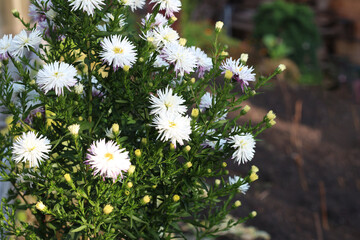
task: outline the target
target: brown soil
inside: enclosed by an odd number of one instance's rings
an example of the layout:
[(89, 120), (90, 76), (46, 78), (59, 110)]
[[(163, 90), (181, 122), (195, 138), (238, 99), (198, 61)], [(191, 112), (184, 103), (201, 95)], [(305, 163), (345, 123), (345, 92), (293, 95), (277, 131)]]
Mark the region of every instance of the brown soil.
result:
[(260, 168), (259, 180), (255, 182), (245, 196), (239, 196), (244, 205), (234, 214), (239, 217), (246, 215), (251, 211), (256, 210), (259, 215), (246, 223), (268, 232), (274, 240), (305, 240), (309, 239), (324, 240), (340, 239), (353, 240), (360, 240), (360, 105), (356, 105), (350, 89), (344, 85), (333, 91), (328, 91), (318, 87), (302, 87), (292, 88), (281, 82), (276, 82), (262, 94), (252, 99), (248, 103), (252, 108), (248, 115), (252, 119), (260, 121), (270, 108), (277, 113), (276, 125), (259, 136), (262, 141), (257, 142), (256, 155), (250, 164), (232, 167), (234, 173), (245, 174), (253, 163)]

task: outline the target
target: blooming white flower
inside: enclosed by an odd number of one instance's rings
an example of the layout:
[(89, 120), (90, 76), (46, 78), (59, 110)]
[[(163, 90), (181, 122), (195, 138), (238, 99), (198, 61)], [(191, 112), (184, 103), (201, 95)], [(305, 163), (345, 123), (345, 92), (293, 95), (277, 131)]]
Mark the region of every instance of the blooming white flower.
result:
[(153, 44), (157, 47), (161, 47), (168, 43), (176, 42), (179, 38), (179, 34), (173, 29), (169, 26), (160, 25), (157, 27), (152, 31), (150, 35), (154, 38)]
[(174, 12), (179, 12), (181, 7), (181, 1), (179, 0), (151, 0), (150, 4), (151, 3), (155, 3), (154, 7), (158, 5), (160, 5), (159, 11), (160, 10), (165, 10), (165, 15), (169, 17), (170, 17), (174, 16)]
[(16, 57), (23, 57), (25, 48), (30, 51), (30, 47), (37, 49), (42, 40), (41, 33), (39, 30), (35, 29), (28, 35), (28, 33), (24, 30), (23, 30), (17, 35), (14, 38), (9, 49), (10, 54)]
[(168, 63), (164, 60), (158, 55), (155, 57), (155, 63), (154, 61), (153, 66), (158, 68), (165, 67), (169, 66), (169, 63)]
[(102, 179), (108, 178), (112, 178), (114, 183), (119, 175), (123, 179), (123, 173), (128, 171), (131, 165), (129, 155), (125, 148), (120, 149), (118, 145), (114, 141), (110, 141), (106, 142), (104, 139), (93, 142), (88, 150), (87, 159), (84, 163), (89, 164), (94, 171), (94, 175), (98, 174), (104, 178)]
[(230, 70), (233, 74), (233, 79), (240, 83), (242, 89), (247, 86), (249, 85), (248, 81), (255, 81), (255, 73), (253, 73), (254, 69), (253, 67), (249, 67), (241, 63), (241, 59), (234, 60), (230, 57), (231, 58), (227, 59), (222, 63), (221, 68), (224, 72), (224, 74), (226, 70)]
[(184, 114), (187, 110), (186, 106), (182, 105), (185, 101), (182, 97), (177, 95), (178, 94), (173, 94), (173, 89), (168, 87), (166, 89), (162, 90), (158, 90), (157, 93), (158, 97), (151, 95), (150, 100), (151, 104), (153, 104), (149, 107), (152, 108), (150, 114), (159, 114), (162, 112), (167, 112), (171, 113)]
[[(201, 97), (200, 106), (199, 104), (199, 109), (203, 112), (207, 109), (211, 108), (211, 107), (213, 103), (213, 99), (212, 95), (208, 92), (207, 92)], [(214, 103), (215, 105), (216, 101), (214, 98)]]
[(37, 83), (44, 91), (46, 93), (52, 89), (54, 89), (57, 96), (63, 95), (63, 88), (66, 87), (70, 91), (70, 87), (74, 86), (77, 82), (77, 79), (75, 77), (78, 71), (73, 66), (63, 62), (57, 62), (44, 65), (42, 69), (38, 72), (37, 77)]
[(94, 14), (94, 10), (97, 9), (101, 10), (103, 8), (99, 5), (105, 5), (104, 0), (68, 0), (68, 2), (72, 2), (70, 4), (71, 7), (72, 5), (72, 11), (80, 9), (86, 12), (87, 12), (87, 14), (92, 16)]
[(74, 87), (74, 92), (79, 95), (81, 95), (83, 93), (84, 89), (84, 85), (80, 83), (77, 83)]
[(145, 6), (145, 0), (128, 0), (123, 4), (130, 7), (132, 11), (136, 11), (134, 10), (139, 9), (143, 8), (144, 4)]
[(199, 48), (193, 46), (190, 49), (195, 56), (197, 61), (199, 76), (199, 78), (202, 78), (204, 75), (205, 71), (207, 71), (211, 70), (213, 66), (212, 59), (207, 56), (206, 53)]
[(68, 127), (69, 132), (73, 135), (78, 135), (80, 129), (80, 125), (78, 124), (73, 124)]
[(135, 63), (137, 58), (136, 55), (137, 55), (135, 47), (126, 37), (122, 37), (119, 35), (113, 35), (109, 37), (111, 38), (106, 37), (101, 41), (101, 45), (103, 50), (100, 54), (103, 61), (109, 63), (107, 64), (112, 65), (115, 71), (120, 67), (122, 68), (126, 65), (131, 67)]
[(47, 155), (50, 151), (51, 147), (49, 139), (41, 135), (37, 136), (38, 135), (31, 131), (26, 133), (24, 132), (21, 136), (17, 138), (13, 144), (12, 148), (12, 152), (14, 156), (15, 163), (24, 162), (29, 162), (29, 167), (37, 167), (44, 160), (48, 159), (50, 157)]
[(225, 24), (221, 21), (217, 21), (215, 25), (216, 32), (217, 30), (219, 33), (222, 29), (224, 25)]
[[(249, 183), (246, 182), (239, 186), (239, 188), (238, 188), (241, 193), (246, 194), (246, 193), (250, 187)], [(235, 176), (233, 177), (229, 177), (229, 184), (231, 185), (235, 184), (239, 181), (243, 181), (245, 179), (238, 177), (240, 176)]]
[(12, 38), (12, 34), (8, 35), (4, 35), (2, 39), (0, 39), (0, 60), (3, 60), (8, 58), (9, 56), (9, 49), (11, 46)]
[(161, 57), (169, 63), (174, 65), (174, 68), (177, 74), (180, 74), (180, 76), (184, 76), (185, 73), (189, 73), (194, 71), (197, 65), (196, 57), (194, 55), (188, 48), (182, 46), (178, 43), (176, 42), (172, 42), (174, 43), (170, 43), (166, 44), (162, 51), (162, 53)]
[[(164, 25), (168, 23), (168, 19), (163, 15), (159, 13), (157, 13), (155, 17), (154, 22), (149, 26), (152, 27)], [(148, 21), (149, 21), (151, 16), (152, 16), (149, 12), (141, 21), (142, 25), (145, 26)]]
[(175, 147), (177, 142), (181, 145), (185, 144), (184, 143), (184, 139), (186, 141), (190, 140), (191, 128), (190, 124), (191, 118), (187, 116), (183, 116), (175, 113), (162, 112), (153, 119), (153, 126), (158, 130), (159, 134), (158, 138), (159, 138), (164, 142), (170, 140)]
[(246, 134), (237, 135), (233, 136), (230, 137), (228, 142), (233, 145), (231, 146), (237, 150), (233, 153), (232, 158), (233, 159), (239, 163), (237, 164), (243, 163), (247, 163), (245, 162), (251, 161), (254, 156), (255, 150), (254, 151), (255, 145), (255, 141), (253, 137), (250, 133), (246, 133)]

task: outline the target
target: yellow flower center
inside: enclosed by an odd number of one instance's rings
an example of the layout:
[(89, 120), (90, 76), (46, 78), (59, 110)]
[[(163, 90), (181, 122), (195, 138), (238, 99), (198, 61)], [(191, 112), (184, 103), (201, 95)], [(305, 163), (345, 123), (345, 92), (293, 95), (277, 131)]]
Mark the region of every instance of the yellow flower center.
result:
[(105, 156), (106, 159), (107, 157), (107, 161), (110, 161), (114, 159), (114, 158), (113, 154), (109, 153), (106, 153)]
[(123, 49), (119, 47), (115, 47), (113, 50), (115, 54), (119, 54), (123, 53), (124, 50)]
[(165, 105), (167, 109), (171, 108), (173, 106), (172, 103), (166, 102)]
[(174, 127), (176, 126), (176, 123), (172, 122), (169, 122), (169, 127), (173, 128)]
[(247, 145), (247, 142), (242, 140), (241, 139), (240, 144), (242, 147), (243, 147)]

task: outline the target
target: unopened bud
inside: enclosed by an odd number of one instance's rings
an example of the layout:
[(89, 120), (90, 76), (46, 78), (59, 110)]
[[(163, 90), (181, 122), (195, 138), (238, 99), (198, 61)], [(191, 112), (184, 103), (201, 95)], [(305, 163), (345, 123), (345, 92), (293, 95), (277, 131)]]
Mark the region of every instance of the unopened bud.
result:
[(188, 169), (192, 167), (192, 163), (190, 162), (186, 162), (184, 165), (185, 169)]
[(173, 143), (170, 143), (170, 150), (175, 150), (176, 147), (175, 146)]
[(237, 200), (236, 202), (235, 200), (234, 206), (236, 207), (240, 207), (241, 205), (241, 201)]
[(141, 154), (141, 150), (140, 149), (136, 149), (135, 152), (135, 156), (138, 158), (140, 158), (142, 153)]
[(278, 67), (278, 69), (282, 72), (286, 70), (286, 66), (284, 64), (280, 64)]
[(219, 54), (224, 57), (230, 56), (229, 55), (229, 53), (227, 51), (223, 51)]
[(276, 118), (276, 116), (272, 110), (271, 110), (267, 113), (266, 118), (270, 121)]
[(69, 183), (73, 181), (72, 180), (70, 174), (69, 175), (68, 173), (64, 175), (65, 180)]
[(257, 173), (259, 170), (260, 169), (256, 166), (254, 164), (251, 168), (251, 172)]
[(210, 173), (213, 171), (211, 169), (207, 169), (207, 173), (211, 174)]
[(179, 43), (181, 46), (185, 46), (187, 41), (187, 39), (183, 38), (181, 38), (179, 39)]
[(44, 205), (42, 201), (38, 201), (35, 206), (38, 210), (44, 212), (46, 209), (47, 208), (46, 205)]
[(32, 79), (29, 84), (31, 85), (35, 85), (36, 83), (37, 82), (33, 79)]
[(12, 12), (13, 16), (17, 18), (19, 17), (19, 13), (17, 9), (13, 9)]
[(113, 207), (112, 206), (108, 204), (109, 205), (106, 205), (103, 209), (104, 214), (106, 215), (110, 214), (113, 210)]
[(185, 146), (184, 150), (185, 152), (189, 152), (191, 149), (192, 148), (188, 145), (186, 146)]
[(141, 141), (142, 144), (146, 145), (147, 143), (147, 138), (142, 138)]
[(132, 165), (131, 164), (128, 170), (128, 175), (132, 175), (135, 171), (136, 166)]
[(276, 121), (274, 120), (270, 120), (269, 123), (272, 127), (273, 126), (276, 124)]
[(171, 24), (177, 21), (177, 18), (174, 16), (173, 15), (170, 19), (170, 24)]
[(81, 95), (83, 93), (84, 89), (84, 85), (80, 83), (79, 83), (75, 85), (74, 88), (74, 92), (79, 95)]
[(250, 215), (252, 218), (257, 216), (257, 212), (256, 211), (252, 211), (250, 214)]
[(132, 182), (128, 182), (127, 184), (127, 188), (129, 188), (129, 189), (133, 187), (133, 183)]
[(190, 82), (193, 84), (195, 83), (196, 79), (195, 78), (191, 78)]
[(243, 113), (247, 113), (251, 108), (251, 107), (247, 105), (246, 104), (242, 110), (245, 112)]
[(224, 25), (225, 24), (221, 21), (217, 21), (219, 22), (216, 22), (215, 27), (216, 32), (220, 32), (222, 29)]
[(225, 79), (229, 79), (228, 80), (232, 79), (233, 75), (233, 74), (230, 70), (226, 70), (225, 73)]
[(140, 57), (139, 60), (139, 62), (142, 62), (140, 63), (144, 62), (144, 58), (142, 57)]
[(146, 204), (150, 202), (150, 198), (147, 194), (146, 197), (145, 195), (141, 201), (141, 203), (145, 205)]
[(80, 128), (80, 125), (78, 124), (73, 124), (69, 126), (68, 129), (71, 134), (75, 136), (77, 136), (79, 132)]
[(218, 179), (215, 180), (215, 185), (218, 186), (221, 184), (221, 181)]
[(191, 117), (196, 118), (199, 116), (199, 109), (198, 108), (194, 108), (193, 110), (192, 108)]
[(119, 124), (115, 123), (112, 125), (112, 131), (116, 136), (119, 132)]
[(125, 72), (129, 72), (130, 66), (128, 65), (124, 65), (123, 69)]
[(248, 54), (244, 53), (242, 55), (241, 53), (240, 60), (241, 62), (245, 64), (248, 60)]
[(252, 172), (249, 177), (251, 183), (252, 182), (253, 182), (257, 180), (258, 179), (258, 175), (254, 172)]
[(180, 196), (176, 194), (176, 195), (173, 196), (173, 201), (176, 202), (180, 200)]
[(227, 167), (227, 163), (225, 162), (223, 162), (222, 165), (223, 168)]

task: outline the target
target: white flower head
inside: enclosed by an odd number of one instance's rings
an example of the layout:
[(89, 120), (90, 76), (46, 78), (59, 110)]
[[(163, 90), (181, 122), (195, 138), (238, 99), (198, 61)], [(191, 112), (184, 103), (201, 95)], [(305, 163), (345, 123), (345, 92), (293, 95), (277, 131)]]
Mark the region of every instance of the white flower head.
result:
[(80, 125), (78, 124), (73, 124), (69, 126), (68, 129), (71, 134), (76, 136), (77, 135), (78, 135), (80, 129)]
[(84, 85), (80, 83), (77, 83), (74, 87), (74, 92), (79, 95), (83, 94), (84, 90)]
[(243, 134), (232, 136), (230, 137), (228, 143), (233, 144), (232, 147), (236, 149), (231, 158), (238, 162), (238, 164), (243, 163), (245, 163), (252, 160), (254, 156), (255, 150), (254, 150), (256, 142), (255, 141), (253, 137), (250, 133), (245, 133), (247, 134)]
[(212, 93), (207, 92), (201, 97), (200, 106), (199, 104), (199, 109), (203, 112), (207, 109), (211, 108), (211, 107), (213, 103), (213, 101), (214, 101), (214, 105), (216, 102), (215, 98), (214, 100), (213, 99), (213, 98), (211, 94)]
[(99, 5), (105, 5), (104, 0), (68, 0), (68, 2), (72, 2), (70, 4), (71, 7), (72, 5), (72, 11), (80, 9), (85, 12), (87, 12), (87, 14), (93, 16), (95, 9), (97, 9), (101, 10), (103, 8)]
[(155, 58), (155, 60), (153, 64), (154, 67), (159, 68), (164, 67), (168, 67), (169, 65), (169, 63), (168, 63), (164, 60), (158, 55)]
[(0, 60), (3, 60), (8, 58), (9, 56), (9, 50), (11, 46), (12, 40), (12, 34), (8, 35), (4, 35), (2, 39), (0, 39)]
[(213, 67), (212, 59), (207, 56), (206, 53), (199, 48), (193, 46), (190, 49), (195, 56), (197, 61), (199, 76), (199, 78), (202, 78), (204, 75), (205, 71), (210, 71)]
[(253, 67), (249, 67), (241, 63), (241, 59), (234, 60), (230, 57), (231, 58), (227, 59), (222, 63), (221, 68), (224, 72), (224, 74), (227, 69), (233, 73), (233, 79), (241, 84), (241, 89), (245, 89), (243, 88), (249, 85), (249, 81), (255, 81), (255, 73), (253, 73), (254, 69)]
[(119, 35), (113, 35), (109, 37), (105, 37), (102, 42), (101, 40), (101, 45), (103, 50), (100, 54), (103, 61), (108, 63), (109, 65), (113, 65), (115, 72), (119, 67), (124, 68), (126, 65), (130, 67), (135, 63), (137, 58), (136, 55), (137, 55), (135, 47), (126, 37), (122, 37)]
[(133, 12), (137, 9), (139, 9), (143, 8), (143, 7), (145, 4), (145, 0), (128, 0), (123, 4), (130, 7)]
[[(246, 183), (241, 184), (238, 189), (241, 193), (246, 194), (246, 193), (250, 187), (249, 183), (246, 182)], [(231, 185), (235, 184), (239, 181), (244, 181), (244, 179), (240, 177), (235, 175), (234, 177), (229, 177), (229, 184)]]
[(157, 97), (151, 94), (150, 101), (152, 105), (149, 107), (152, 108), (150, 114), (159, 114), (163, 112), (175, 113), (180, 114), (184, 114), (187, 110), (186, 106), (182, 105), (185, 101), (182, 97), (177, 95), (178, 94), (173, 94), (173, 89), (168, 87), (166, 89), (157, 91)]
[(154, 39), (153, 44), (158, 48), (163, 46), (166, 44), (176, 42), (179, 38), (179, 34), (173, 29), (169, 26), (160, 25), (153, 30), (151, 35)]
[(191, 118), (187, 116), (183, 116), (179, 114), (173, 113), (162, 112), (153, 119), (153, 125), (157, 129), (159, 134), (158, 138), (165, 142), (170, 140), (175, 147), (177, 142), (181, 145), (185, 144), (184, 141), (190, 141), (191, 128), (190, 121), (191, 123)]
[(167, 17), (171, 17), (174, 16), (174, 12), (179, 12), (181, 8), (181, 1), (179, 0), (151, 0), (150, 4), (151, 3), (155, 3), (154, 7), (158, 5), (160, 5), (159, 11), (164, 10), (165, 10), (165, 14)]
[(47, 64), (42, 67), (44, 68), (40, 70), (37, 75), (37, 83), (45, 93), (53, 89), (58, 96), (63, 95), (63, 88), (66, 87), (70, 92), (70, 87), (74, 86), (77, 82), (77, 79), (75, 77), (77, 74), (77, 70), (73, 66), (63, 62), (55, 62), (53, 63)]
[(120, 149), (118, 145), (114, 141), (110, 141), (106, 142), (105, 139), (96, 141), (92, 144), (88, 150), (87, 159), (84, 163), (90, 165), (93, 170), (94, 168), (94, 175), (98, 174), (104, 178), (102, 179), (108, 178), (112, 178), (114, 183), (119, 176), (123, 179), (123, 173), (128, 171), (131, 164), (130, 160), (129, 155), (125, 148)]
[(38, 135), (31, 131), (26, 133), (24, 132), (21, 136), (17, 138), (13, 144), (12, 148), (13, 156), (14, 154), (14, 159), (16, 163), (23, 162), (29, 162), (29, 167), (37, 167), (43, 161), (49, 158), (48, 154), (50, 151), (51, 147), (49, 139), (41, 135), (37, 136)]
[(196, 58), (192, 52), (187, 48), (182, 46), (178, 43), (176, 42), (172, 42), (174, 43), (170, 43), (166, 44), (162, 51), (162, 53), (161, 57), (166, 61), (169, 63), (174, 65), (174, 68), (177, 74), (178, 74), (182, 77), (186, 73), (188, 74), (195, 71), (197, 65), (197, 61)]
[(39, 30), (35, 29), (29, 34), (24, 30), (23, 30), (17, 35), (16, 35), (12, 41), (9, 51), (13, 56), (18, 57), (23, 57), (25, 52), (25, 47), (28, 51), (32, 46), (32, 48), (37, 49), (42, 40), (41, 33)]

